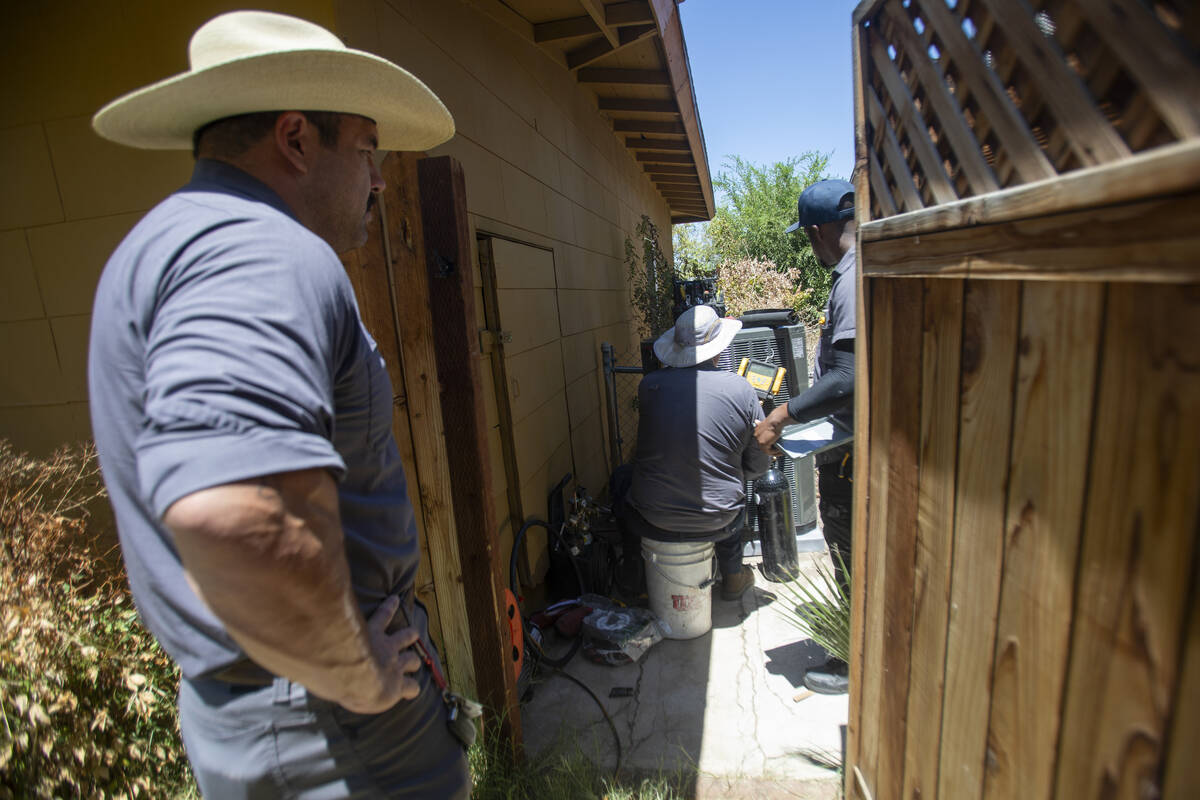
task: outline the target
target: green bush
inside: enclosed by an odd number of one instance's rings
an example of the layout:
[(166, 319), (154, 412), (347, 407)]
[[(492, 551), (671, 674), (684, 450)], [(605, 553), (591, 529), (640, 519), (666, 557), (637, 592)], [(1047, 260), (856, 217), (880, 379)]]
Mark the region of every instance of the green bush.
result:
[(85, 798), (184, 797), (196, 795), (179, 735), (175, 702), (179, 671), (137, 619), (118, 558), (103, 549), (89, 523), (88, 505), (104, 496), (93, 445), (64, 448), (45, 461), (17, 453), (8, 442), (0, 441), (0, 688), (0, 798)]

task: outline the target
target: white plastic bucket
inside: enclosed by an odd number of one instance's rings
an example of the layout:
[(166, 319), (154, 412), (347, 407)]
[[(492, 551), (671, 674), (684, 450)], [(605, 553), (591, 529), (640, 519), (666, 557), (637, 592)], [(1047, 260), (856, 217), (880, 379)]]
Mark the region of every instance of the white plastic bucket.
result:
[(670, 628), (665, 637), (673, 639), (691, 639), (704, 635), (712, 628), (712, 587), (714, 580), (713, 561), (714, 545), (710, 542), (668, 542), (642, 538), (642, 548), (650, 610)]

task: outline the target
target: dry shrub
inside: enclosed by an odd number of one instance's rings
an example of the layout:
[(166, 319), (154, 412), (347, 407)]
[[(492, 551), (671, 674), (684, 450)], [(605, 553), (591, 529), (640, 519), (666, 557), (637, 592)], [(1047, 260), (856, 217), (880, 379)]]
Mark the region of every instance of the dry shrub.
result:
[(799, 269), (781, 271), (771, 261), (748, 258), (720, 265), (717, 271), (718, 288), (724, 295), (728, 315), (736, 317), (750, 310), (770, 308), (792, 308), (802, 315), (812, 292), (800, 287), (801, 274)]
[(93, 445), (62, 448), (46, 461), (16, 453), (8, 441), (0, 442), (0, 797), (81, 798), (164, 797), (195, 794), (179, 736), (175, 703), (178, 669), (138, 621), (119, 561), (98, 549), (97, 538), (89, 529), (88, 504), (104, 494)]

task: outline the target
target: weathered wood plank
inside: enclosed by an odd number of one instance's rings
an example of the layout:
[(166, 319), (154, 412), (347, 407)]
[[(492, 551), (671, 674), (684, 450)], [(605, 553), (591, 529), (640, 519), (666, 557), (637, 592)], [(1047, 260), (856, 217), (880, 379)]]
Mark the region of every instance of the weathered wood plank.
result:
[(937, 34), (943, 49), (957, 66), (972, 95), (991, 124), (993, 130), (1024, 183), (1052, 177), (1057, 174), (1030, 131), (1028, 126), (993, 73), (985, 67), (977, 51), (965, 35), (959, 22), (949, 9), (944, 0), (924, 0), (919, 3), (923, 19)]
[[(882, 80), (887, 93), (907, 134), (909, 142), (915, 152), (927, 185), (936, 204), (948, 203), (957, 200), (958, 196), (951, 185), (940, 158), (930, 138), (926, 124), (919, 114), (908, 86), (888, 56), (883, 39), (877, 35), (868, 35), (871, 45), (872, 65)], [(919, 53), (915, 56), (919, 61), (924, 56)]]
[(1185, 51), (1149, 8), (1133, 0), (1080, 0), (1089, 24), (1095, 29), (1142, 86), (1172, 132), (1181, 139), (1200, 137), (1200, 71), (1192, 54)]
[(404, 468), (409, 495), (414, 506), (418, 532), (420, 559), (414, 584), (415, 595), (426, 607), (429, 614), (430, 635), (439, 649), (444, 649), (445, 638), (442, 631), (433, 573), (430, 561), (426, 521), (420, 509), (420, 497), (417, 491), (417, 468), (413, 445), (394, 302), (394, 288), (391, 284), (391, 272), (388, 268), (382, 223), (376, 213), (368, 227), (368, 241), (364, 246), (342, 255), (341, 259), (354, 289), (363, 323), (374, 339), (386, 366), (393, 391), (393, 433)]
[(1200, 739), (1200, 593), (1196, 589), (1200, 584), (1200, 560), (1193, 556), (1193, 563), (1191, 608), (1189, 612), (1190, 621), (1184, 635), (1183, 659), (1180, 673), (1179, 686), (1172, 704), (1172, 719), (1163, 787), (1165, 798), (1181, 798), (1195, 796), (1200, 792), (1200, 760), (1195, 757)]
[(476, 686), (468, 616), (465, 601), (441, 406), (428, 286), (415, 153), (394, 153), (385, 160), (382, 173), (388, 185), (380, 198), (380, 216), (388, 233), (390, 265), (403, 368), (417, 475), (409, 490), (420, 498), (419, 509), (424, 516), (439, 613), (444, 637), (442, 652), (450, 682), (458, 690), (474, 695)]
[[(887, 601), (885, 594), (887, 519), (889, 497), (888, 441), (890, 437), (892, 395), (888, 381), (893, 369), (891, 334), (894, 329), (894, 280), (873, 280), (863, 286), (870, 286), (870, 382), (866, 392), (870, 399), (869, 439), (871, 446), (867, 468), (866, 524), (853, 547), (854, 563), (862, 561), (865, 567), (863, 574), (852, 572), (851, 587), (862, 600), (861, 668), (857, 674), (858, 683), (852, 685), (861, 698), (859, 704), (859, 731), (855, 763), (873, 788), (879, 786), (879, 741), (883, 726), (880, 708), (886, 688), (883, 671), (884, 611)], [(850, 796), (861, 796), (856, 787)]]
[(1187, 192), (1200, 186), (1200, 140), (1160, 148), (1110, 164), (1071, 172), (1059, 178), (1023, 185), (980, 197), (968, 198), (946, 205), (866, 223), (861, 232), (865, 242), (977, 225), (1010, 221)]
[(955, 470), (958, 454), (959, 384), (964, 282), (959, 280), (927, 280), (924, 287), (919, 474), (913, 600), (912, 661), (909, 681), (903, 798), (936, 796), (939, 750), (934, 744), (941, 726), (947, 622), (949, 610), (955, 500)]
[(1200, 281), (1200, 228), (1194, 222), (1200, 218), (1200, 192), (1101, 208), (864, 243), (864, 253), (869, 254), (864, 271), (872, 275), (919, 273), (966, 277), (1017, 277), (1022, 279), (1079, 280), (1164, 281), (1185, 283)]
[(1004, 565), (996, 639), (984, 796), (993, 797), (1053, 798), (1053, 754), (1056, 746), (1071, 627), (1071, 604), (1083, 511), (1104, 296), (1103, 284), (1026, 283), (1023, 287), (1015, 408), (1010, 451)]
[[(864, 281), (860, 270), (855, 270), (855, 289), (857, 317), (854, 409), (857, 434), (854, 441), (854, 499), (852, 511), (852, 531), (856, 531), (861, 546), (852, 548), (851, 559), (851, 593), (850, 686), (843, 793), (848, 798), (860, 797), (852, 777), (860, 756), (863, 720), (863, 656), (865, 637), (865, 619), (866, 587), (870, 579), (867, 564), (867, 487), (869, 476), (870, 386), (871, 348), (874, 340), (871, 333), (872, 307), (868, 305), (870, 286)], [(869, 181), (866, 166), (868, 155), (873, 153), (867, 142), (862, 60), (864, 32), (856, 25), (852, 31), (855, 167), (852, 177), (856, 190), (855, 197), (856, 219), (862, 221), (870, 218), (871, 207)], [(856, 230), (856, 253), (861, 254), (861, 238)]]
[(891, 216), (898, 212), (890, 193), (880, 164), (873, 150), (868, 152), (869, 162), (869, 184), (871, 191), (871, 196), (878, 201), (883, 216)]
[[(1084, 532), (1078, 572), (1066, 700), (1063, 709), (1056, 788), (1059, 797), (1163, 797), (1159, 784), (1169, 744), (1166, 740), (1178, 683), (1183, 631), (1194, 592), (1193, 579), (1200, 518), (1200, 388), (1200, 286), (1177, 287), (1145, 285), (1109, 288)], [(1197, 742), (1182, 745), (1194, 763)]]
[(488, 432), (481, 372), (471, 245), (463, 167), (450, 157), (421, 160), (418, 169), (430, 306), (439, 310), (434, 335), (443, 416), (454, 421), (445, 430), (454, 514), (464, 585), (473, 587), (465, 596), (479, 697), (506, 738), (517, 743), (521, 738), (520, 712), (510, 654), (513, 646), (505, 615), (506, 562), (499, 549), (487, 437)]
[(889, 383), (889, 438), (876, 441), (876, 447), (886, 448), (887, 498), (886, 514), (882, 517), (884, 536), (873, 539), (869, 546), (885, 548), (884, 568), (872, 587), (884, 595), (881, 669), (883, 681), (879, 710), (878, 763), (875, 786), (881, 796), (891, 795), (903, 782), (913, 617), (914, 571), (918, 510), (918, 459), (921, 422), (923, 283), (918, 280), (894, 280), (892, 326), (888, 342), (892, 351), (890, 374), (878, 373)]
[(1018, 331), (1020, 287), (1013, 282), (967, 281), (964, 303), (958, 457), (953, 559), (946, 649), (944, 701), (941, 729), (938, 798), (972, 800), (982, 794), (992, 671), (992, 659), (1003, 562), (1004, 515), (1014, 376)]
[(998, 26), (1003, 30), (1008, 43), (1028, 71), (1037, 76), (1038, 90), (1044, 102), (1051, 110), (1057, 123), (1056, 130), (1064, 135), (1083, 164), (1089, 166), (1128, 157), (1131, 150), (1095, 105), (1087, 89), (1078, 76), (1068, 65), (1067, 59), (1052, 36), (1043, 35), (1034, 20), (1034, 12), (1026, 0), (982, 0)]
[(887, 119), (880, 101), (873, 88), (867, 84), (864, 89), (866, 97), (866, 107), (871, 123), (878, 135), (882, 136), (884, 156), (896, 187), (901, 195), (900, 199), (906, 211), (921, 209), (924, 205), (917, 190), (907, 163), (900, 148), (897, 138)]
[(887, 16), (894, 21), (889, 33), (894, 32), (899, 43), (912, 55), (910, 59), (922, 89), (932, 106), (942, 130), (966, 177), (973, 194), (981, 194), (998, 190), (999, 184), (983, 156), (978, 142), (968, 126), (956, 101), (950, 93), (939, 67), (926, 56), (928, 45), (920, 41), (899, 0), (889, 0), (886, 9)]

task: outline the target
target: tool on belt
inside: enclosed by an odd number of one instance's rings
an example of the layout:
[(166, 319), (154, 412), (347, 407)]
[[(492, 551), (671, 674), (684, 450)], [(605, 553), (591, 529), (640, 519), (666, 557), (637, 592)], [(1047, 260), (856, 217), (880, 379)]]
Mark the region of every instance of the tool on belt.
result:
[[(430, 672), (436, 686), (441, 692), (443, 701), (447, 708), (447, 725), (451, 733), (465, 749), (469, 749), (476, 739), (477, 729), (474, 720), (482, 716), (483, 708), (479, 703), (451, 692), (448, 683), (439, 666), (422, 639), (418, 638), (412, 647)], [(405, 624), (411, 627), (411, 622), (401, 603), (401, 610), (405, 618)]]

